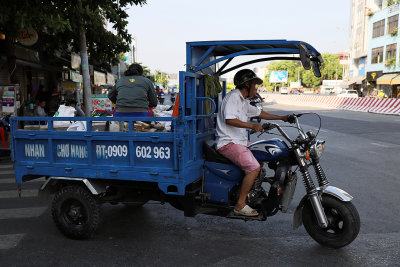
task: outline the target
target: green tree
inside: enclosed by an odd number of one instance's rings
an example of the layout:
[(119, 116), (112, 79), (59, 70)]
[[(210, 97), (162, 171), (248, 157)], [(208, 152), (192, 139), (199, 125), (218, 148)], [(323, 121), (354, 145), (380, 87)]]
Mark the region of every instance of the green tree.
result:
[(162, 84), (163, 87), (166, 87), (168, 82), (168, 77), (167, 73), (163, 72), (159, 70), (155, 70), (154, 79), (155, 82), (161, 84)]
[(53, 35), (58, 32), (71, 31), (70, 21), (64, 17), (58, 9), (57, 9), (55, 1), (31, 0), (29, 1), (19, 0), (8, 1), (6, 5), (3, 1), (0, 10), (0, 33), (5, 34), (5, 43), (3, 48), (6, 54), (11, 83), (17, 83), (15, 72), (16, 67), (15, 48), (18, 32), (18, 30), (32, 28), (38, 32), (40, 42), (41, 41), (41, 37), (45, 31), (47, 35)]
[(276, 85), (269, 82), (270, 72), (273, 71), (287, 71), (288, 73), (288, 83), (292, 82), (297, 81), (300, 76), (299, 75), (303, 70), (299, 61), (292, 61), (287, 60), (283, 61), (280, 61), (272, 63), (268, 66), (268, 70), (266, 75), (264, 78), (264, 85), (269, 89), (271, 89)]
[[(33, 27), (39, 34), (40, 44), (46, 58), (50, 58), (55, 51), (68, 52), (81, 52), (84, 83), (84, 92), (90, 91), (88, 81), (88, 59), (86, 55), (90, 55), (91, 63), (101, 66), (110, 71), (110, 65), (118, 62), (120, 53), (128, 51), (131, 38), (126, 29), (128, 23), (126, 9), (130, 5), (140, 5), (145, 4), (147, 0), (73, 0), (69, 1), (59, 0), (48, 1), (44, 0), (15, 0), (8, 3), (0, 8), (0, 32), (4, 33), (6, 37), (5, 47), (11, 82), (16, 83), (15, 71), (16, 63), (14, 46), (18, 30)], [(108, 31), (104, 24), (110, 23), (115, 33)], [(85, 105), (89, 110), (88, 100), (85, 93)]]

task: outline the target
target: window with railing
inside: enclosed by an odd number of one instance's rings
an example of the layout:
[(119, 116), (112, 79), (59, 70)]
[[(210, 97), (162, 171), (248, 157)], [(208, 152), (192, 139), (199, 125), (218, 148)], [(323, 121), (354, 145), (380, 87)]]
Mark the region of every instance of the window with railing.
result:
[(371, 64), (373, 64), (382, 63), (383, 61), (383, 47), (377, 47), (379, 48), (374, 48), (372, 49), (371, 60)]
[(399, 16), (398, 14), (393, 16), (392, 16), (388, 18), (387, 23), (387, 34), (393, 34), (394, 30), (397, 29), (398, 29), (398, 22)]
[(373, 23), (373, 34), (372, 38), (374, 38), (379, 37), (384, 35), (385, 22), (384, 18), (383, 20), (381, 20), (377, 22)]

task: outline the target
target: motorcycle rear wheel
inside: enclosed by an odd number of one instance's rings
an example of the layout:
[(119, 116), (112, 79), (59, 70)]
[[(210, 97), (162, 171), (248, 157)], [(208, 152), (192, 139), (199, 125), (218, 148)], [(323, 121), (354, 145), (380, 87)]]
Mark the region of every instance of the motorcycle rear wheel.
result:
[(309, 235), (317, 242), (324, 246), (337, 249), (345, 246), (351, 243), (358, 235), (360, 228), (360, 217), (354, 205), (350, 202), (344, 202), (331, 196), (323, 195), (321, 202), (328, 220), (328, 228), (321, 228), (318, 223), (310, 201), (307, 201), (304, 207), (303, 206), (302, 217), (304, 226)]

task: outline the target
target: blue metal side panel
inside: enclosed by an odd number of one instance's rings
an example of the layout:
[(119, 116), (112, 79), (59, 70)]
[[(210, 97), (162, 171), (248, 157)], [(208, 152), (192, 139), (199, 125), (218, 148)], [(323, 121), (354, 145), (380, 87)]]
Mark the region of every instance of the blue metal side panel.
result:
[(204, 193), (210, 193), (210, 200), (220, 202), (229, 202), (229, 193), (233, 187), (240, 182), (243, 177), (243, 173), (238, 167), (234, 165), (224, 164), (212, 162), (205, 162)]

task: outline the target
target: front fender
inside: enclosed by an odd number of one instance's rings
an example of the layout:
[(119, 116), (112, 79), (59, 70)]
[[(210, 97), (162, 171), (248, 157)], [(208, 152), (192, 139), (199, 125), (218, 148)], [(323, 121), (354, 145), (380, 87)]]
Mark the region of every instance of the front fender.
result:
[[(334, 197), (340, 200), (340, 201), (347, 202), (351, 201), (353, 198), (352, 196), (343, 190), (339, 188), (332, 186), (329, 186), (325, 187), (318, 187), (317, 190), (319, 193), (319, 195), (326, 194)], [(303, 207), (308, 199), (308, 195), (305, 195), (301, 200), (295, 211), (293, 218), (293, 228), (296, 229), (302, 225), (302, 211)]]

